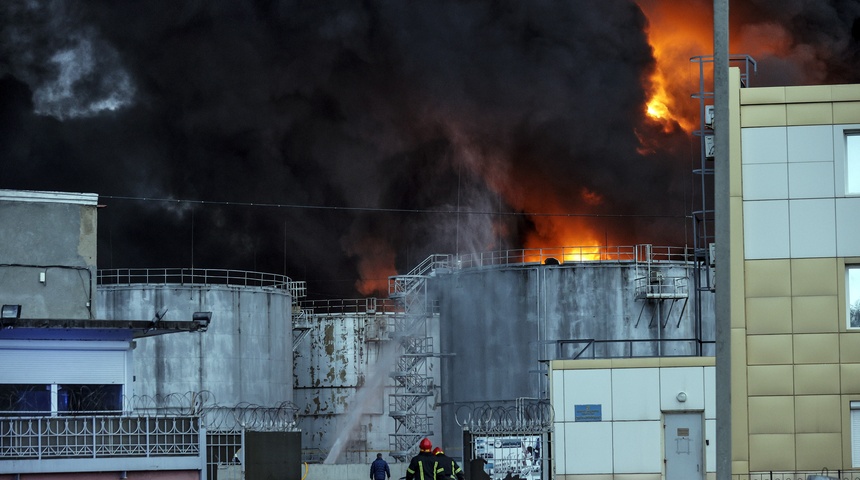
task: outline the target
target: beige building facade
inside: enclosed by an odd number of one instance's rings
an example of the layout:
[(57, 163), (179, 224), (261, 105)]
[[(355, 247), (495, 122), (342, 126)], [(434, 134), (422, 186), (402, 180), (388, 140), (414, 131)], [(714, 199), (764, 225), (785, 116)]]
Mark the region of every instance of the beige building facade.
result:
[[(730, 77), (730, 242), (732, 414), (732, 473), (739, 478), (799, 478), (822, 473), (832, 476), (860, 468), (860, 85), (742, 88), (740, 72), (733, 68)], [(553, 453), (555, 479), (601, 479), (672, 480), (676, 478), (708, 480), (715, 477), (716, 456), (713, 357), (662, 358), (645, 359), (565, 360), (550, 362), (551, 398), (555, 414)], [(695, 426), (676, 423), (678, 417)]]
[(860, 266), (860, 147), (860, 85), (741, 88), (737, 72), (732, 73), (730, 187), (731, 244), (732, 431), (733, 473), (845, 470), (860, 467), (860, 324), (850, 322), (851, 303), (856, 305), (859, 279), (851, 282), (852, 270)]

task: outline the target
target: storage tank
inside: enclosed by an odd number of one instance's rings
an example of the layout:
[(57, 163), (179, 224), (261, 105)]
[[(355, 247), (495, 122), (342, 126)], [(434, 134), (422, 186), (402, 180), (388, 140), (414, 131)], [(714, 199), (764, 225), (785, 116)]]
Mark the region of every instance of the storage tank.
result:
[(270, 407), (293, 401), (292, 342), (291, 316), (293, 296), (303, 295), (304, 283), (292, 281), (286, 276), (240, 271), (189, 269), (135, 269), (131, 270), (103, 270), (98, 272), (97, 311), (105, 318), (151, 319), (155, 328), (160, 320), (190, 320), (196, 312), (211, 313), (211, 320), (207, 331), (142, 338), (137, 340), (134, 355), (134, 393), (137, 397), (160, 396), (206, 391), (211, 392), (206, 401), (225, 407), (232, 407), (240, 403)]
[[(395, 325), (403, 311), (394, 301), (372, 298), (307, 301), (301, 303), (303, 321), (294, 323), (294, 327), (303, 333), (297, 336), (294, 360), (295, 384), (295, 402), (298, 408), (298, 423), (302, 432), (303, 460), (311, 462), (370, 464), (381, 452), (389, 462), (390, 434), (395, 430), (395, 423), (390, 414), (389, 396), (396, 389), (391, 374), (394, 369), (396, 344)], [(438, 317), (430, 317), (426, 326), (429, 334), (438, 341)], [(429, 361), (428, 369), (438, 385), (438, 359)]]
[(598, 248), (579, 252), (569, 249), (501, 252), (453, 257), (449, 266), (434, 269), (428, 279), (431, 295), (439, 304), (442, 426), (436, 431), (450, 456), (461, 457), (462, 423), (471, 408), (489, 405), (515, 405), (518, 399), (544, 399), (548, 397), (546, 361), (556, 359), (689, 356), (714, 355), (713, 292), (696, 295), (695, 269), (684, 248), (642, 246)]

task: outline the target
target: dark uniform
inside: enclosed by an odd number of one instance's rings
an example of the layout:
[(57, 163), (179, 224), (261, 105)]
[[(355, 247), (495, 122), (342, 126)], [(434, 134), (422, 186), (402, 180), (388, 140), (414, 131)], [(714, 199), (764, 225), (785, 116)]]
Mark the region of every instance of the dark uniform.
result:
[(464, 474), (461, 468), (454, 459), (446, 455), (438, 446), (434, 453), (439, 465), (442, 469), (442, 473), (437, 477), (441, 480), (454, 480), (455, 478), (458, 480), (465, 480)]
[(441, 477), (436, 476), (443, 471), (432, 452), (433, 445), (428, 438), (424, 438), (419, 445), (421, 452), (414, 456), (406, 469), (406, 480), (436, 480)]
[(406, 471), (406, 480), (435, 480), (443, 478), (439, 475), (444, 471), (438, 464), (436, 457), (429, 451), (421, 451), (419, 454), (413, 457)]

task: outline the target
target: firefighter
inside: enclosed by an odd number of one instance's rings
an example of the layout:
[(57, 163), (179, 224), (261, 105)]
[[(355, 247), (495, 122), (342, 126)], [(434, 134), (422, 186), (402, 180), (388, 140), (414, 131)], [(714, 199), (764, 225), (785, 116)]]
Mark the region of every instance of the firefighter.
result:
[(412, 458), (406, 472), (405, 480), (433, 480), (442, 479), (443, 468), (439, 466), (438, 461), (431, 451), (432, 449), (432, 442), (427, 438), (423, 438), (419, 444), (420, 452)]
[(439, 476), (439, 479), (452, 480), (456, 477), (457, 480), (465, 480), (464, 474), (461, 468), (454, 459), (445, 455), (443, 450), (439, 447), (437, 447), (432, 451), (443, 471)]

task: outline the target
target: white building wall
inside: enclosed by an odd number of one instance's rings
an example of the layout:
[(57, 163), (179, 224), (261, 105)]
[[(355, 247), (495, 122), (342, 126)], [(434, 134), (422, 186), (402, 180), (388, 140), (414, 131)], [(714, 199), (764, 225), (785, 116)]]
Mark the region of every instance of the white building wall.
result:
[[(650, 474), (659, 479), (663, 472), (663, 417), (665, 413), (700, 412), (704, 413), (705, 462), (706, 472), (715, 472), (715, 378), (713, 366), (657, 366), (657, 359), (644, 359), (656, 366), (636, 368), (611, 368), (608, 363), (606, 368), (564, 369), (554, 366), (551, 372), (551, 397), (555, 415), (553, 456), (556, 476)], [(576, 422), (575, 405), (601, 405), (602, 421)], [(678, 399), (681, 391), (687, 396), (683, 402)], [(710, 362), (714, 359), (696, 359)], [(575, 361), (581, 365), (586, 361)]]

